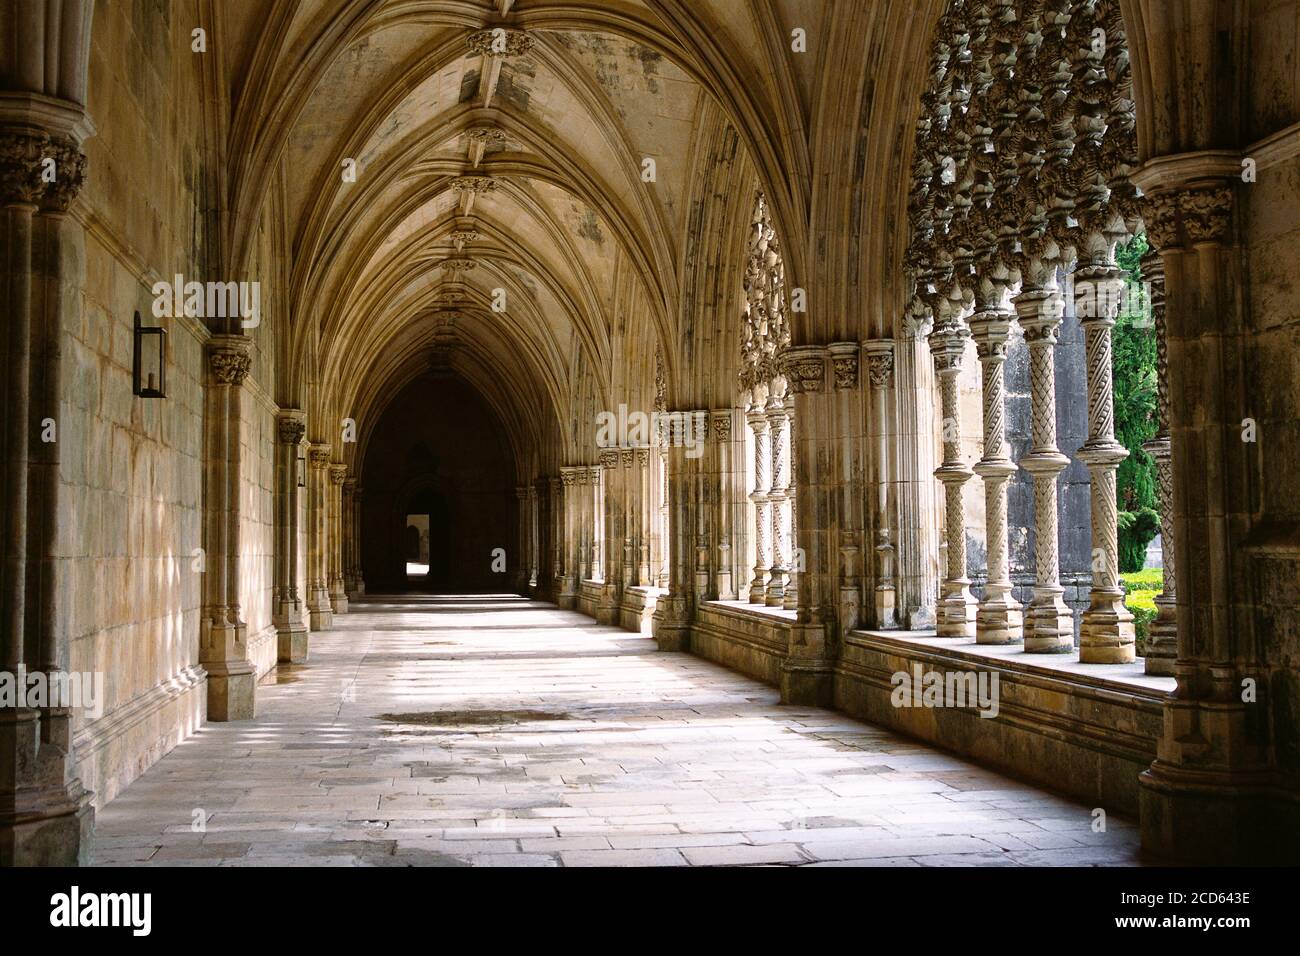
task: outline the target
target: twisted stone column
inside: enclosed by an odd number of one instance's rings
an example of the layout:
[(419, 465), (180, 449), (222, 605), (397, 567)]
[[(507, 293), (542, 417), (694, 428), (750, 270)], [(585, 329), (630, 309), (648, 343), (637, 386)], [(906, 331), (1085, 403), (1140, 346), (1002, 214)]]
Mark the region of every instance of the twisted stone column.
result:
[(1081, 615), (1080, 660), (1085, 663), (1121, 663), (1135, 660), (1135, 630), (1132, 614), (1127, 610), (1119, 577), (1116, 474), (1119, 464), (1129, 452), (1114, 437), (1114, 424), (1111, 335), (1123, 285), (1122, 274), (1113, 260), (1114, 234), (1091, 232), (1074, 274), (1077, 309), (1085, 333), (1089, 437), (1077, 455), (1088, 466), (1091, 477), (1092, 583), (1089, 608)]
[(756, 388), (746, 419), (754, 436), (754, 486), (749, 497), (755, 508), (755, 563), (749, 593), (749, 604), (766, 604), (767, 573), (771, 563), (771, 555), (768, 536), (771, 525), (768, 494), (770, 486), (769, 470), (770, 458), (769, 425), (761, 396), (761, 389)]
[(985, 493), (987, 559), (988, 574), (984, 598), (980, 603), (976, 619), (976, 642), (982, 644), (1012, 644), (1021, 642), (1023, 629), (1022, 610), (1012, 595), (1008, 556), (1007, 484), (1017, 467), (1009, 458), (1005, 435), (1005, 389), (1003, 376), (1010, 316), (1002, 310), (1001, 298), (1006, 288), (1000, 283), (984, 283), (982, 310), (973, 315), (970, 323), (980, 362), (983, 393), (983, 415), (984, 453), (972, 470), (983, 480)]
[(793, 453), (795, 434), (795, 402), (787, 400), (785, 404), (786, 412), (786, 442), (791, 451), (789, 458), (789, 478), (786, 489), (786, 504), (789, 521), (788, 539), (791, 544), (791, 559), (788, 563), (788, 574), (783, 605), (784, 610), (796, 610), (798, 605), (798, 578), (802, 564), (797, 542), (796, 509), (797, 500), (796, 457)]
[(946, 568), (937, 610), (937, 635), (944, 637), (974, 637), (975, 631), (976, 601), (971, 593), (967, 567), (963, 500), (963, 486), (974, 474), (961, 457), (961, 417), (958, 393), (958, 384), (969, 330), (959, 322), (951, 321), (936, 326), (928, 338), (936, 373), (940, 382), (944, 458), (934, 475), (944, 486), (945, 504), (944, 542), (946, 553)]
[(328, 471), (332, 447), (328, 444), (314, 444), (309, 451), (310, 470), (309, 479), (309, 562), (310, 588), (308, 603), (311, 630), (318, 631), (332, 627), (333, 611), (328, 588), (328, 552), (327, 533)]
[(1025, 651), (1033, 653), (1061, 653), (1074, 651), (1073, 614), (1063, 600), (1064, 590), (1060, 583), (1057, 476), (1068, 466), (1069, 460), (1057, 447), (1055, 383), (1055, 347), (1058, 342), (1064, 302), (1059, 290), (1045, 286), (1055, 278), (1055, 260), (1036, 259), (1028, 262), (1022, 272), (1022, 291), (1015, 299), (1015, 308), (1029, 349), (1032, 410), (1032, 448), (1020, 461), (1020, 467), (1033, 476), (1036, 532), (1035, 545), (1036, 576), (1032, 599), (1027, 609), (1024, 636)]
[(783, 607), (788, 580), (788, 557), (790, 519), (788, 491), (788, 472), (790, 453), (788, 422), (784, 401), (785, 383), (779, 379), (774, 379), (769, 386), (768, 400), (765, 409), (768, 426), (772, 469), (767, 498), (772, 523), (771, 562), (765, 604), (772, 607)]

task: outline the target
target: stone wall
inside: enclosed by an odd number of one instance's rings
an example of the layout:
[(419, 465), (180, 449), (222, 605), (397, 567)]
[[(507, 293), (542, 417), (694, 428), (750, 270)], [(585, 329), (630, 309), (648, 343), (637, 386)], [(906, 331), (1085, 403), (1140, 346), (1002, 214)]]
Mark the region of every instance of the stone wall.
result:
[[(1244, 188), (1245, 216), (1249, 238), (1246, 255), (1250, 270), (1249, 307), (1256, 328), (1244, 363), (1248, 373), (1248, 410), (1256, 424), (1253, 462), (1261, 521), (1253, 532), (1248, 560), (1259, 594), (1269, 596), (1256, 607), (1256, 632), (1260, 657), (1272, 663), (1263, 681), (1271, 698), (1289, 702), (1285, 719), (1272, 729), (1277, 741), (1277, 761), (1284, 774), (1300, 775), (1300, 627), (1300, 454), (1300, 308), (1300, 221), (1293, 212), (1300, 204), (1299, 134), (1292, 131), (1288, 159), (1271, 163), (1267, 151), (1261, 151), (1257, 181)], [(1292, 11), (1291, 28), (1300, 19)]]
[(178, 102), (198, 103), (200, 94), (188, 52), (188, 26), (169, 22), (169, 7), (104, 3), (96, 11), (91, 57), (89, 110), (99, 133), (87, 142), (87, 182), (76, 213), (85, 221), (84, 287), (79, 318), (66, 330), (64, 400), (60, 413), (61, 475), (65, 503), (60, 550), (68, 601), (65, 622), (70, 643), (69, 668), (105, 674), (105, 704), (97, 720), (79, 713), (75, 729), (76, 771), (101, 805), (197, 726), (206, 713), (202, 669), (196, 666), (201, 579), (194, 554), (202, 546), (201, 517), (204, 355), (205, 328), (187, 319), (161, 319), (168, 331), (167, 398), (146, 400), (132, 395), (133, 315), (152, 325), (152, 282), (177, 273), (196, 274), (203, 256), (201, 173), (202, 141), (199, 109), (176, 109)]

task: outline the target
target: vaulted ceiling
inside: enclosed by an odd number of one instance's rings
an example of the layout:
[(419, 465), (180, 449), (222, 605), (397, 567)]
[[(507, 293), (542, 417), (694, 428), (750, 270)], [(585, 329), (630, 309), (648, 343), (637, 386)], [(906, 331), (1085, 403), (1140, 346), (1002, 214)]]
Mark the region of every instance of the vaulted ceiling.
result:
[[(721, 127), (733, 127), (741, 145), (737, 177), (764, 187), (783, 243), (792, 285), (830, 265), (806, 262), (814, 216), (837, 234), (862, 232), (861, 215), (816, 213), (812, 162), (845, 150), (813, 127), (853, 130), (839, 176), (859, 184), (864, 177), (857, 117), (875, 94), (863, 57), (875, 7), (888, 8), (877, 34), (918, 13), (931, 20), (941, 1), (828, 3), (821, 0), (573, 0), (205, 0), (216, 25), (229, 95), (225, 250), (233, 269), (246, 261), (273, 181), (282, 181), (279, 215), (292, 256), (289, 304), (294, 332), (292, 391), (319, 381), (360, 421), (371, 419), (389, 395), (440, 357), (481, 390), (518, 442), (572, 416), (568, 387), (580, 368), (609, 369), (616, 324), (640, 325), (650, 344), (679, 341), (687, 239), (710, 196), (696, 194), (705, 141)], [(897, 55), (920, 78), (926, 37), (894, 31)], [(890, 131), (905, 141), (911, 118), (894, 114)], [(791, 52), (794, 29), (805, 31), (809, 53)], [(671, 380), (678, 357), (670, 347), (664, 357)], [(504, 56), (490, 49), (491, 39), (504, 40)], [(818, 302), (827, 316), (845, 307)]]

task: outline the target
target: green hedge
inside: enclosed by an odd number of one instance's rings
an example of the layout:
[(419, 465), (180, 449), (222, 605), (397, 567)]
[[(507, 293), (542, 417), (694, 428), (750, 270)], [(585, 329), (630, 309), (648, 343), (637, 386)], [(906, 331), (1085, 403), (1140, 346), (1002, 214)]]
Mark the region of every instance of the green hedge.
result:
[(1121, 574), (1121, 583), (1126, 594), (1125, 604), (1135, 618), (1136, 651), (1139, 656), (1143, 656), (1150, 625), (1159, 612), (1153, 600), (1163, 589), (1163, 570), (1158, 568), (1153, 568), (1131, 573)]

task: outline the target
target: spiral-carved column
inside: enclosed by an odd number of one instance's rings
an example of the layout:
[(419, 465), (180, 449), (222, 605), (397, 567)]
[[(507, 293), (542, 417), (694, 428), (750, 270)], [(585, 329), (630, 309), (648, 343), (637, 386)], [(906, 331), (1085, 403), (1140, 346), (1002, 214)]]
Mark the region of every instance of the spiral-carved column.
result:
[(944, 534), (946, 565), (937, 612), (937, 634), (946, 637), (974, 637), (975, 631), (976, 601), (971, 593), (966, 559), (963, 487), (974, 474), (960, 456), (961, 418), (958, 394), (958, 384), (969, 331), (959, 323), (951, 322), (936, 326), (929, 339), (936, 374), (940, 381), (944, 459), (934, 475), (944, 486), (946, 516)]
[(1024, 650), (1033, 653), (1072, 653), (1074, 645), (1073, 614), (1064, 601), (1060, 575), (1057, 478), (1070, 461), (1057, 447), (1055, 380), (1055, 348), (1059, 340), (1064, 301), (1060, 291), (1045, 284), (1054, 281), (1055, 261), (1038, 259), (1025, 264), (1021, 292), (1015, 299), (1015, 308), (1029, 349), (1032, 410), (1032, 446), (1019, 465), (1032, 475), (1034, 487), (1035, 545), (1036, 576), (1033, 596), (1025, 613)]
[(769, 425), (760, 390), (755, 388), (754, 398), (746, 417), (754, 438), (754, 487), (749, 497), (755, 508), (755, 562), (749, 594), (749, 602), (753, 604), (766, 604), (767, 575), (771, 560), (769, 537), (771, 523), (768, 494), (770, 486), (769, 469), (770, 459)]
[(769, 579), (766, 591), (766, 606), (782, 607), (788, 585), (788, 556), (790, 521), (788, 492), (789, 442), (788, 417), (786, 413), (784, 398), (785, 385), (779, 380), (774, 380), (769, 387), (769, 395), (766, 407), (772, 468), (768, 499), (772, 525), (771, 563)]
[(1135, 630), (1132, 614), (1127, 610), (1119, 577), (1116, 475), (1118, 466), (1129, 453), (1115, 438), (1112, 369), (1112, 331), (1123, 285), (1122, 273), (1113, 260), (1115, 233), (1092, 232), (1074, 275), (1077, 308), (1085, 334), (1088, 395), (1088, 438), (1077, 455), (1088, 467), (1091, 475), (1092, 581), (1090, 604), (1081, 617), (1080, 660), (1086, 663), (1123, 663), (1135, 660)]
[(1002, 309), (1002, 297), (1005, 287), (999, 283), (987, 283), (983, 296), (982, 309), (973, 316), (970, 323), (982, 368), (984, 454), (973, 470), (984, 482), (986, 518), (987, 582), (976, 620), (976, 641), (982, 644), (1011, 644), (1021, 642), (1023, 629), (1022, 610), (1012, 595), (1008, 554), (1007, 484), (1017, 467), (1009, 458), (1005, 434), (1005, 398), (1004, 369), (1010, 316)]

